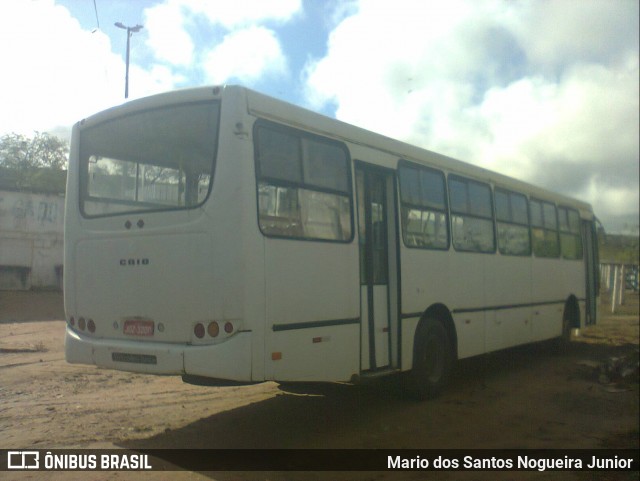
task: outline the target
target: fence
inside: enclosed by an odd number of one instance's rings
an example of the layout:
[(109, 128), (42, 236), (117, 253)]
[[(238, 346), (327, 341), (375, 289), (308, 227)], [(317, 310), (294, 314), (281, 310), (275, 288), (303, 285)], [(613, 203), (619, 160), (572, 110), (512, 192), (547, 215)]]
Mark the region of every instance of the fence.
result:
[(601, 281), (601, 285), (604, 293), (610, 296), (611, 304), (611, 312), (615, 313), (617, 308), (625, 303), (625, 299), (626, 291), (631, 290), (638, 292), (638, 265), (626, 264), (615, 264), (607, 263), (600, 265)]

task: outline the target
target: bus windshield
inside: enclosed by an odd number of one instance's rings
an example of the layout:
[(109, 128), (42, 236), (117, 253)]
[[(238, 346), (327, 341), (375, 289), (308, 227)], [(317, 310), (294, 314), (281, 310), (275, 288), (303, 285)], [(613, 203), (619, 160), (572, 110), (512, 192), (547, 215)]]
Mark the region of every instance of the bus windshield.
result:
[(219, 119), (219, 102), (199, 102), (169, 106), (133, 113), (83, 129), (80, 133), (80, 209), (85, 217), (96, 217), (144, 211), (194, 208), (204, 203), (210, 191), (213, 178)]

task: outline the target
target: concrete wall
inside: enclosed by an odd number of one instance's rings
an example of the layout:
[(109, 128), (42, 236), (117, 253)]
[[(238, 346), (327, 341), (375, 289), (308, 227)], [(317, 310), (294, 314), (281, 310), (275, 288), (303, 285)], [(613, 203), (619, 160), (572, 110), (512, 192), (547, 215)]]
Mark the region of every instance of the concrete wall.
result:
[(53, 195), (6, 191), (0, 190), (0, 290), (27, 290), (33, 288), (62, 288), (63, 237), (64, 197), (60, 195)]

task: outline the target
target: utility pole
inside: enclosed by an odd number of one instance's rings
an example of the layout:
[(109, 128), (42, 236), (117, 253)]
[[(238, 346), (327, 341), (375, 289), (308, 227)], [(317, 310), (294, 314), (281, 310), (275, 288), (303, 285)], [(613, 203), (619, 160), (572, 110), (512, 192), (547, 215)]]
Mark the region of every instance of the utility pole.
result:
[(132, 34), (140, 31), (144, 27), (141, 25), (136, 25), (132, 27), (126, 26), (120, 22), (116, 22), (114, 25), (119, 28), (125, 29), (127, 33), (126, 56), (126, 62), (125, 85), (125, 98), (126, 100), (128, 97), (129, 69), (130, 45), (130, 38)]

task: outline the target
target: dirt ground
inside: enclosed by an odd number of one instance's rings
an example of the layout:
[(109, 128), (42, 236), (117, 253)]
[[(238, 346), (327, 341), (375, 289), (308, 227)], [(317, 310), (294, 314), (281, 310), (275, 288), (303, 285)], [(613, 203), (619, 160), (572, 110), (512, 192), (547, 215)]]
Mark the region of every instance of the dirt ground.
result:
[[(638, 294), (628, 293), (626, 303), (615, 316), (607, 313), (611, 307), (604, 302), (599, 325), (581, 331), (566, 351), (559, 355), (547, 344), (520, 347), (458, 363), (451, 385), (440, 398), (419, 404), (404, 397), (395, 378), (361, 386), (338, 384), (281, 386), (272, 382), (240, 387), (202, 387), (183, 384), (180, 378), (149, 376), (67, 364), (64, 359), (64, 325), (61, 293), (0, 292), (0, 449), (101, 448), (435, 448), (639, 448), (639, 392), (637, 367), (632, 375), (607, 384), (598, 379), (598, 365), (612, 357), (624, 357), (637, 366), (639, 333)], [(0, 472), (0, 479), (37, 480), (135, 479), (184, 480), (362, 480), (473, 479), (618, 480), (637, 479), (637, 473), (546, 472), (542, 473), (469, 472), (333, 473), (198, 472), (134, 473), (111, 472), (89, 473)]]

